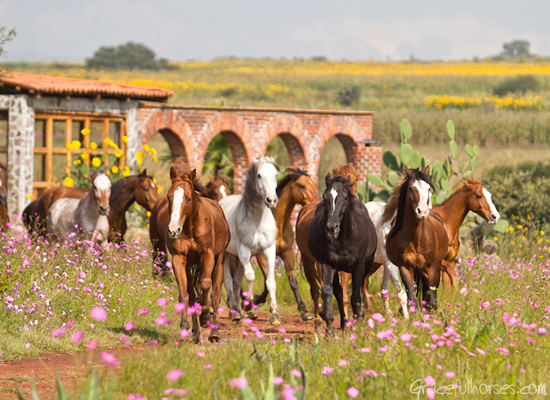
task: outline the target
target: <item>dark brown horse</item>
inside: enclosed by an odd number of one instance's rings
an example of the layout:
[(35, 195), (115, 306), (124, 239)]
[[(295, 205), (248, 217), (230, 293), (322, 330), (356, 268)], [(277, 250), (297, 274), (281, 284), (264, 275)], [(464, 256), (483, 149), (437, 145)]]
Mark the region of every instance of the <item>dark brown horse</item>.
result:
[(210, 180), (206, 186), (207, 192), (207, 197), (216, 201), (218, 201), (232, 194), (229, 184), (229, 178), (225, 175), (217, 171), (215, 177), (210, 177)]
[(479, 215), (491, 224), (498, 222), (500, 215), (493, 203), (490, 194), (479, 181), (471, 179), (466, 179), (463, 185), (456, 189), (451, 196), (438, 206), (434, 206), (432, 209), (442, 217), (449, 240), (449, 247), (447, 255), (442, 262), (441, 267), (443, 284), (447, 287), (457, 288), (455, 270), (456, 259), (458, 255), (460, 244), (458, 232), (467, 214), (471, 211)]
[(389, 261), (398, 267), (410, 301), (418, 308), (418, 304), (415, 297), (414, 280), (422, 289), (422, 297), (429, 309), (437, 308), (437, 287), (439, 287), (441, 262), (447, 255), (449, 241), (442, 218), (437, 212), (430, 212), (432, 207), (430, 189), (434, 187), (428, 177), (429, 166), (424, 171), (410, 170), (405, 168), (406, 175), (402, 183), (393, 190), (399, 193), (399, 199), (396, 218), (391, 230), (387, 236), (386, 250)]
[[(110, 228), (109, 241), (117, 241), (122, 240), (127, 229), (125, 214), (129, 207), (135, 202), (143, 206), (146, 210), (150, 211), (159, 198), (158, 191), (152, 176), (147, 175), (147, 171), (145, 170), (138, 175), (128, 177), (121, 179), (112, 185), (111, 189), (110, 206), (108, 217)], [(46, 220), (50, 206), (56, 201), (62, 198), (80, 198), (88, 192), (88, 189), (79, 189), (71, 187), (57, 186), (46, 190), (37, 200), (29, 204), (24, 210), (23, 215), (25, 224), (30, 232), (36, 232), (40, 234), (45, 233), (46, 224)]]
[[(310, 292), (314, 306), (314, 314), (316, 318), (319, 314), (319, 303), (320, 285), (322, 285), (322, 276), (321, 267), (315, 260), (309, 249), (307, 240), (309, 227), (314, 216), (316, 210), (320, 203), (317, 201), (306, 204), (300, 211), (297, 219), (296, 228), (296, 241), (301, 254), (301, 258), (305, 276), (310, 286)], [(356, 187), (354, 183), (358, 180), (358, 176), (353, 166), (348, 164), (344, 166), (339, 166), (332, 170), (333, 174), (339, 176), (349, 177), (352, 184), (348, 188), (351, 193), (356, 193)]]
[(332, 311), (331, 303), (333, 292), (337, 301), (341, 318), (341, 328), (344, 329), (346, 321), (343, 304), (343, 295), (339, 280), (339, 271), (344, 271), (352, 275), (352, 293), (351, 300), (354, 317), (358, 319), (362, 314), (361, 291), (365, 280), (373, 266), (374, 255), (377, 245), (377, 237), (375, 228), (365, 207), (349, 189), (352, 185), (349, 178), (337, 176), (333, 178), (328, 173), (326, 177), (326, 189), (323, 195), (323, 199), (316, 210), (308, 231), (308, 247), (314, 257), (322, 266), (322, 290), (325, 306), (325, 320), (327, 324), (327, 330), (332, 333), (335, 329), (333, 324), (334, 318)]
[[(300, 312), (304, 321), (313, 319), (313, 315), (309, 313), (301, 297), (295, 275), (294, 250), (294, 230), (291, 224), (291, 215), (297, 203), (303, 206), (317, 200), (318, 200), (316, 185), (306, 172), (300, 169), (287, 168), (288, 175), (278, 183), (276, 192), (279, 199), (276, 207), (274, 211), (274, 215), (277, 226), (276, 248), (277, 254), (283, 261), (290, 286), (294, 294)], [(254, 297), (254, 304), (260, 304), (265, 303), (268, 291), (266, 286), (262, 294)], [(258, 256), (258, 261), (265, 278), (265, 261), (262, 256)]]
[(5, 166), (0, 162), (0, 230), (9, 222), (10, 222), (7, 207), (7, 172)]
[[(168, 222), (165, 228), (165, 234), (167, 249), (172, 255), (173, 268), (179, 291), (179, 301), (183, 303), (188, 307), (194, 304), (199, 297), (202, 310), (199, 324), (198, 309), (193, 315), (193, 333), (196, 344), (200, 341), (200, 327), (207, 327), (210, 317), (210, 291), (212, 287), (212, 304), (213, 310), (212, 329), (209, 337), (209, 341), (218, 341), (220, 337), (218, 326), (218, 310), (221, 298), (221, 288), (223, 281), (223, 274), (225, 250), (230, 240), (229, 228), (222, 209), (216, 201), (201, 197), (195, 190), (196, 170), (188, 171), (185, 167), (178, 165), (172, 165), (170, 172), (172, 185), (167, 194), (168, 202)], [(182, 316), (181, 327), (188, 330), (187, 312), (183, 312)]]

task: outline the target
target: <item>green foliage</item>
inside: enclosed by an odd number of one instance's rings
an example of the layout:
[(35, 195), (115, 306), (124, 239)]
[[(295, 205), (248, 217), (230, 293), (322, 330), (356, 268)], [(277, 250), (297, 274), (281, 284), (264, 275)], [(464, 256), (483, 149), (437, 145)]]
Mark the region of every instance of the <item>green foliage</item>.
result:
[(509, 93), (525, 95), (526, 92), (530, 91), (534, 92), (539, 90), (540, 86), (537, 78), (533, 75), (518, 75), (518, 76), (506, 79), (496, 86), (493, 90), (493, 94), (496, 96), (503, 96)]
[(0, 56), (2, 56), (5, 52), (4, 48), (4, 44), (10, 41), (15, 37), (16, 33), (15, 28), (9, 29), (5, 26), (1, 26), (0, 29)]
[(350, 106), (358, 103), (361, 95), (361, 87), (357, 85), (350, 85), (346, 86), (339, 90), (337, 99), (339, 104), (343, 106)]
[(526, 219), (531, 218), (536, 220), (540, 224), (550, 223), (550, 164), (537, 163), (531, 162), (525, 162), (515, 167), (511, 166), (497, 166), (488, 171), (484, 180), (487, 188), (492, 194), (492, 198), (495, 205), (503, 216), (509, 219), (517, 217)]
[(220, 135), (215, 136), (208, 146), (206, 152), (205, 160), (203, 165), (202, 172), (202, 176), (214, 176), (217, 171), (219, 171), (229, 177), (231, 186), (234, 174), (234, 165), (231, 151), (224, 137), (220, 133)]
[(156, 70), (167, 67), (167, 59), (155, 60), (155, 52), (142, 44), (130, 42), (116, 47), (103, 46), (98, 49), (91, 58), (86, 59), (86, 65), (88, 69), (96, 69), (125, 70)]
[(529, 50), (530, 46), (530, 42), (526, 40), (514, 40), (510, 42), (503, 44), (503, 50), (501, 55), (507, 57), (512, 58), (525, 57), (523, 58), (531, 57), (532, 55)]

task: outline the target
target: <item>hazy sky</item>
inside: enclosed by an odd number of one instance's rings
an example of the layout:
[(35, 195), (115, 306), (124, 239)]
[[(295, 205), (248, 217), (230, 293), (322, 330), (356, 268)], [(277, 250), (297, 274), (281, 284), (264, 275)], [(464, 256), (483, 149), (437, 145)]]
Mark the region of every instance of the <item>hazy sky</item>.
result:
[(15, 27), (18, 33), (14, 41), (5, 45), (7, 60), (82, 61), (93, 54), (100, 46), (121, 44), (131, 41), (145, 44), (155, 51), (157, 55), (171, 60), (208, 59), (221, 56), (290, 58), (297, 57), (326, 56), (331, 59), (358, 59), (397, 60), (408, 59), (412, 55), (421, 60), (459, 60), (498, 54), (503, 43), (516, 39), (530, 40), (532, 52), (542, 55), (550, 55), (550, 0), (510, 0), (376, 0), (314, 0), (71, 0), (0, 0), (0, 26)]

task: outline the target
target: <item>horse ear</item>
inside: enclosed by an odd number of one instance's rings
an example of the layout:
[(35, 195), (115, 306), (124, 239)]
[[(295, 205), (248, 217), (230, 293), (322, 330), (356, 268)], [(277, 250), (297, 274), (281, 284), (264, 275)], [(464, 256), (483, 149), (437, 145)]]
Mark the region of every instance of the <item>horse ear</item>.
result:
[(352, 181), (352, 179), (351, 175), (348, 175), (346, 179), (349, 181), (344, 185), (347, 187), (351, 187), (355, 185), (355, 182)]
[(146, 168), (141, 172), (140, 176), (141, 174), (141, 177), (143, 177), (147, 176), (147, 172)]
[(405, 172), (408, 177), (410, 177), (412, 174), (411, 170), (409, 169), (407, 165), (405, 165)]
[(153, 178), (155, 174), (155, 171), (153, 171), (150, 176), (152, 177), (150, 178)]
[(197, 173), (196, 169), (193, 169), (190, 174), (190, 178), (191, 182), (194, 182), (196, 179)]
[(326, 187), (327, 186), (328, 186), (331, 180), (331, 174), (329, 173), (328, 172), (325, 178)]
[(423, 171), (426, 176), (429, 176), (430, 171), (430, 167), (429, 165), (425, 167), (424, 171)]
[(170, 178), (172, 182), (178, 178), (178, 173), (175, 167), (173, 166), (171, 166), (170, 171)]
[(290, 174), (295, 174), (297, 173), (296, 169), (295, 169), (291, 167), (289, 167), (288, 169), (287, 167), (287, 172)]

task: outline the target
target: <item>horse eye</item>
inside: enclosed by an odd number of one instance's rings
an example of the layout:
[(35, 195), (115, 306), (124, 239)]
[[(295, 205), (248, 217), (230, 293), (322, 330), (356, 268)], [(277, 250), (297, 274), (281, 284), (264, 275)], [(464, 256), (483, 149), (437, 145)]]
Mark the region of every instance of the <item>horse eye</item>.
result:
[(476, 195), (477, 199), (481, 199), (483, 197), (480, 195)]
[(187, 201), (188, 204), (191, 200), (191, 198), (188, 198)]
[(259, 173), (257, 177), (260, 178), (261, 178), (261, 175)]
[(305, 189), (305, 186), (300, 184), (299, 187), (301, 189)]
[(147, 188), (142, 189), (146, 192), (147, 192), (150, 190)]

